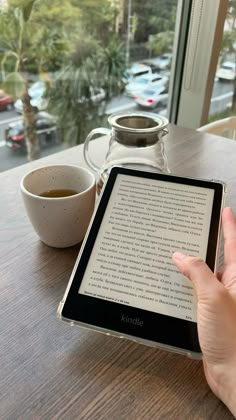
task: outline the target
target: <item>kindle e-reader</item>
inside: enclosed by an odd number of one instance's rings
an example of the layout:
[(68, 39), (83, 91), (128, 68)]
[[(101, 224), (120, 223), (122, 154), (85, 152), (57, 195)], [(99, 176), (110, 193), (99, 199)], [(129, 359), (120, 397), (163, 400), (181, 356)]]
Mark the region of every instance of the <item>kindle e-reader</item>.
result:
[(58, 309), (58, 316), (63, 320), (102, 332), (133, 340), (141, 343), (179, 352), (197, 358), (202, 358), (197, 331), (197, 305), (195, 293), (191, 282), (181, 274), (172, 262), (172, 256), (175, 251), (180, 251), (193, 256), (199, 256), (204, 259), (213, 272), (216, 269), (220, 235), (220, 224), (225, 186), (222, 182), (189, 178), (113, 166), (95, 211), (63, 298)]

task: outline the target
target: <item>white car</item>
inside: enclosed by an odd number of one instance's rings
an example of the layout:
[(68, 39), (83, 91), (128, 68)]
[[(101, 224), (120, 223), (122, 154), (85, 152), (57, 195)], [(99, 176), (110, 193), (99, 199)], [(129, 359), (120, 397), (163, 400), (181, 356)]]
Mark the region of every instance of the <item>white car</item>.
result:
[(145, 76), (151, 74), (152, 74), (152, 67), (145, 64), (139, 63), (134, 63), (129, 69), (125, 70), (123, 77), (123, 82), (126, 84), (132, 81), (136, 78), (141, 76)]
[(159, 57), (155, 59), (153, 59), (153, 63), (161, 70), (166, 70), (170, 68), (172, 58), (172, 54), (170, 53), (167, 53), (163, 54)]
[(236, 66), (234, 62), (227, 61), (218, 66), (216, 73), (216, 77), (220, 80), (223, 79), (230, 80), (234, 80), (236, 75)]
[(158, 106), (159, 105), (167, 105), (168, 95), (168, 87), (167, 85), (163, 85), (156, 88), (154, 87), (149, 87), (143, 91), (138, 95), (135, 98), (136, 103), (141, 107), (149, 108), (152, 109)]
[[(29, 88), (29, 94), (31, 98), (30, 104), (31, 102), (31, 104), (36, 110), (41, 111), (45, 110), (47, 107), (47, 100), (43, 98), (43, 95), (46, 89), (46, 86), (44, 82), (40, 81), (39, 81), (35, 83)], [(22, 113), (23, 109), (22, 99), (17, 99), (17, 100), (14, 104), (15, 109), (18, 113)]]
[[(43, 97), (43, 95), (46, 89), (46, 86), (44, 82), (40, 81), (32, 85), (29, 89), (29, 94), (31, 98), (30, 102), (33, 107), (36, 111), (43, 111), (47, 110), (48, 100)], [(90, 98), (93, 103), (98, 103), (103, 102), (101, 101), (105, 99), (105, 93), (104, 89), (100, 88), (90, 88), (90, 93), (91, 97)], [(19, 113), (21, 114), (23, 110), (23, 106), (22, 101), (23, 100), (19, 99), (14, 103), (15, 110)], [(78, 98), (78, 102), (82, 103), (86, 101), (86, 97)]]
[[(102, 102), (105, 98), (106, 94), (105, 95), (105, 90), (102, 88), (98, 88), (90, 87), (90, 100), (95, 104)], [(85, 96), (78, 98), (78, 102), (81, 103), (88, 101), (88, 97), (87, 99)]]
[(143, 91), (148, 88), (154, 87), (165, 86), (168, 80), (168, 78), (159, 74), (155, 73), (156, 74), (151, 74), (144, 76), (136, 77), (134, 81), (128, 84), (125, 89), (126, 95), (131, 96), (129, 97), (134, 97), (138, 95)]

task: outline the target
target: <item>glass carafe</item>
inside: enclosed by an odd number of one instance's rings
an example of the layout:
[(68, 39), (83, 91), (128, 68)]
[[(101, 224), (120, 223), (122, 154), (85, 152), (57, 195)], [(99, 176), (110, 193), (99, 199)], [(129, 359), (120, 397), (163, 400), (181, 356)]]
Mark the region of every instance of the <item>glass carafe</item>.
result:
[[(111, 167), (115, 165), (129, 167), (136, 169), (146, 170), (166, 173), (170, 172), (168, 166), (167, 159), (164, 148), (163, 138), (168, 132), (168, 120), (164, 117), (153, 113), (137, 112), (114, 114), (107, 119), (112, 129), (103, 128), (99, 128), (92, 130), (85, 140), (84, 147), (84, 157), (88, 166), (99, 173), (99, 178), (97, 186), (97, 192), (99, 193), (109, 173)], [(92, 161), (89, 155), (89, 143), (91, 139), (102, 134), (109, 136), (109, 144), (103, 165), (99, 167)]]

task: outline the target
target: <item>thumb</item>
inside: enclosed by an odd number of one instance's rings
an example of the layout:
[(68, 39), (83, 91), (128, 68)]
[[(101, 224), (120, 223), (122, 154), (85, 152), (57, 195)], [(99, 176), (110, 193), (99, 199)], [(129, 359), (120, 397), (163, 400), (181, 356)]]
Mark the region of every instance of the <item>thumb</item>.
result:
[(189, 278), (192, 281), (197, 294), (198, 299), (200, 299), (211, 295), (217, 291), (215, 290), (222, 287), (222, 286), (205, 262), (201, 258), (188, 256), (180, 252), (173, 253), (173, 261), (182, 274)]

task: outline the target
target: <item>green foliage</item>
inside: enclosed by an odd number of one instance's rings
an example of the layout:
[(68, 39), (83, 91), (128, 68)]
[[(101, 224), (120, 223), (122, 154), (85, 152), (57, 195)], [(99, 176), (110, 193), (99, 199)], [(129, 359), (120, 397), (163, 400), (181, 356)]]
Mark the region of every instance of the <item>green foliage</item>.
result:
[(27, 22), (29, 21), (33, 8), (34, 5), (36, 0), (30, 0), (24, 5), (26, 6), (22, 7), (23, 17), (24, 21)]
[(78, 35), (78, 22), (80, 18), (80, 10), (72, 5), (70, 0), (50, 0), (50, 8), (47, 0), (41, 0), (36, 2), (34, 10), (33, 22), (34, 28), (34, 32), (32, 35), (30, 47), (28, 51), (29, 55), (26, 65), (35, 71), (43, 69), (48, 72), (58, 71), (67, 60), (68, 62), (68, 57), (72, 54), (74, 42)]
[(25, 80), (24, 80), (19, 72), (15, 72), (13, 73), (9, 73), (4, 80), (3, 84), (2, 86), (4, 91), (9, 93), (12, 97), (16, 98), (20, 97), (23, 93), (25, 89)]
[(221, 51), (223, 54), (224, 55), (228, 53), (233, 53), (236, 51), (235, 47), (236, 39), (236, 30), (234, 29), (235, 30), (226, 31), (224, 32), (221, 45)]
[(147, 44), (150, 51), (158, 55), (168, 51), (171, 51), (172, 49), (173, 44), (174, 40), (174, 32), (170, 31), (164, 31), (166, 32), (161, 32), (157, 34), (152, 36)]
[(107, 41), (109, 37), (110, 32), (114, 30), (115, 17), (116, 17), (119, 11), (120, 1), (116, 0), (112, 1), (106, 0), (78, 0), (72, 0), (72, 4), (75, 6), (77, 5), (81, 12), (82, 18), (80, 22), (81, 27), (85, 34), (93, 36), (95, 39), (99, 39), (103, 41)]
[(7, 9), (3, 9), (0, 14), (0, 46), (5, 52), (3, 55), (1, 62), (1, 69), (4, 89), (14, 97), (18, 97), (25, 90), (26, 82), (19, 73), (23, 68), (25, 58), (22, 51), (26, 48), (26, 40), (27, 32), (23, 17), (23, 11), (19, 8), (16, 9), (12, 8)]
[(228, 24), (230, 24), (232, 29), (232, 31), (235, 27), (236, 13), (236, 0), (228, 0), (227, 17)]
[(207, 124), (208, 123), (209, 123), (220, 120), (224, 118), (235, 116), (235, 111), (234, 111), (230, 108), (228, 108), (223, 111), (219, 113), (217, 113), (213, 115), (209, 116)]
[(10, 9), (0, 9), (0, 48), (6, 52), (11, 51), (18, 52), (20, 45), (19, 45), (21, 29), (22, 25), (22, 20), (19, 15), (20, 15), (20, 9), (14, 9), (8, 8)]
[(69, 41), (67, 37), (62, 28), (60, 29), (56, 27), (49, 28), (43, 26), (35, 33), (34, 40), (34, 44), (30, 47), (29, 52), (30, 60), (36, 64), (36, 71), (41, 72), (41, 71), (50, 72), (55, 72), (62, 67), (64, 62), (71, 52)]
[(89, 57), (80, 68), (76, 68), (72, 65), (68, 65), (59, 72), (54, 82), (52, 87), (47, 90), (46, 96), (49, 100), (48, 107), (49, 111), (53, 112), (58, 118), (58, 123), (61, 135), (61, 140), (71, 145), (82, 143), (90, 130), (98, 125), (101, 118), (99, 115), (99, 111), (100, 105), (92, 101), (91, 96), (91, 88), (93, 79), (94, 67), (93, 62)]
[(91, 45), (85, 43), (84, 48), (81, 48), (83, 58), (71, 63), (64, 67), (57, 75), (52, 87), (47, 90), (46, 95), (48, 99), (48, 110), (56, 115), (58, 118), (62, 141), (72, 144), (78, 144), (83, 142), (89, 131), (99, 125), (104, 124), (105, 116), (104, 117), (105, 103), (98, 103), (93, 101), (93, 90), (102, 87), (105, 91), (107, 99), (121, 91), (122, 77), (124, 71), (125, 65), (123, 49), (123, 45), (119, 42), (117, 38), (112, 38), (109, 44), (106, 48), (99, 47), (98, 43), (95, 50)]
[(106, 92), (106, 98), (108, 99), (121, 93), (122, 89), (123, 89), (122, 78), (125, 68), (125, 60), (124, 47), (117, 37), (112, 37), (108, 45), (104, 48), (100, 48), (98, 55), (98, 61), (101, 67), (102, 83), (101, 83), (104, 88)]
[(228, 4), (226, 22), (227, 20), (228, 27), (232, 27), (230, 28), (232, 29), (224, 31), (221, 46), (221, 61), (223, 61), (224, 60), (226, 55), (229, 54), (236, 53), (236, 31), (235, 27), (236, 19), (236, 0), (228, 0)]
[[(68, 55), (71, 54), (73, 39), (76, 33), (77, 19), (80, 14), (77, 8), (72, 7), (69, 0), (52, 0), (49, 8), (47, 0), (42, 0), (38, 1), (34, 0), (11, 0), (9, 8), (3, 8), (0, 12), (0, 48), (8, 53), (13, 50), (17, 55), (20, 63), (24, 65), (24, 70), (39, 73), (43, 70), (52, 72), (58, 70), (67, 59)], [(14, 71), (15, 63), (9, 54), (8, 59), (4, 64), (7, 71)], [(70, 35), (72, 29), (73, 36)]]
[[(144, 4), (139, 0), (132, 0), (132, 15), (136, 14), (138, 18), (138, 24), (137, 29), (135, 33), (135, 37), (134, 41), (139, 43), (142, 42), (147, 42), (149, 34), (153, 34), (154, 35), (160, 32), (169, 31), (174, 31), (175, 25), (175, 21), (177, 0), (164, 0), (148, 1)], [(127, 2), (126, 3), (126, 16), (127, 14)]]
[[(5, 89), (16, 97), (20, 95), (27, 89), (28, 83), (22, 78), (21, 73), (30, 68), (46, 76), (45, 72), (58, 72), (52, 86), (49, 86), (46, 95), (49, 101), (48, 110), (58, 116), (63, 140), (74, 144), (83, 141), (88, 132), (103, 118), (103, 112), (101, 104), (96, 103), (90, 98), (94, 88), (104, 87), (107, 99), (120, 91), (122, 74), (124, 70), (124, 56), (122, 44), (115, 38), (106, 36), (110, 33), (118, 11), (119, 1), (110, 2), (106, 0), (102, 0), (98, 3), (93, 0), (81, 0), (79, 4), (72, 0), (51, 0), (50, 7), (47, 0), (10, 0), (10, 6), (4, 13), (0, 10), (0, 47), (5, 51), (2, 63), (4, 69)], [(97, 33), (105, 44), (103, 48), (96, 38)], [(5, 71), (10, 71), (10, 75)]]
[(80, 67), (83, 63), (83, 61), (92, 56), (96, 54), (97, 50), (100, 48), (100, 44), (98, 40), (96, 40), (90, 36), (88, 36), (85, 38), (83, 38), (82, 33), (81, 35), (75, 42), (74, 49), (71, 56), (72, 62), (73, 63), (75, 67)]
[[(91, 96), (91, 89), (102, 87), (106, 93), (106, 100), (120, 93), (123, 87), (122, 81), (125, 65), (124, 46), (115, 31), (122, 1), (114, 0), (8, 0), (9, 8), (0, 9), (0, 50), (3, 55), (2, 65), (6, 82), (6, 89), (10, 92), (15, 91), (15, 96), (20, 94), (24, 82), (27, 91), (28, 85), (28, 80), (21, 79), (16, 76), (18, 70), (24, 78), (30, 70), (47, 80), (47, 74), (58, 73), (52, 86), (48, 88), (47, 95), (49, 102), (49, 111), (57, 115), (64, 140), (74, 144), (83, 141), (88, 132), (104, 118), (102, 106), (93, 102)], [(149, 46), (157, 55), (172, 48), (177, 0), (155, 0), (149, 1), (144, 4), (138, 0), (132, 0), (132, 6), (131, 31), (134, 42), (142, 42), (146, 51), (146, 44), (149, 34), (153, 34), (152, 42)], [(124, 1), (125, 12), (122, 36), (126, 35), (127, 12), (128, 0)], [(136, 48), (140, 49), (140, 43)]]
[[(222, 62), (226, 60), (228, 55), (230, 54), (235, 63), (236, 59), (236, 30), (234, 27), (232, 30), (224, 32), (221, 47), (221, 57), (220, 61)], [(236, 106), (236, 102), (235, 104), (236, 98), (236, 79), (234, 79), (234, 83), (232, 99), (232, 110), (234, 113)], [(234, 19), (235, 21), (235, 17), (236, 9), (234, 9)]]

